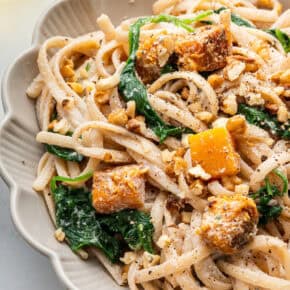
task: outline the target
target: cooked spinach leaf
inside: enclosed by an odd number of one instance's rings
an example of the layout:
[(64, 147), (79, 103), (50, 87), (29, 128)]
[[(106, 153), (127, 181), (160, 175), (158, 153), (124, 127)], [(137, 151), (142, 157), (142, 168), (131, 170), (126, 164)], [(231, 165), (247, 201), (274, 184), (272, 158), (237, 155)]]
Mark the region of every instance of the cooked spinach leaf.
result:
[[(243, 26), (253, 28), (257, 28), (251, 24), (251, 23), (237, 15), (233, 13), (231, 13), (231, 21), (237, 25), (239, 26)], [(227, 9), (226, 7), (222, 7), (216, 10), (213, 11), (217, 14), (219, 14), (223, 11)]]
[(136, 55), (139, 45), (140, 30), (142, 26), (151, 23), (170, 22), (177, 26), (181, 27), (190, 32), (194, 30), (189, 24), (201, 20), (211, 14), (211, 11), (207, 11), (193, 18), (187, 19), (182, 19), (169, 15), (162, 15), (140, 18), (133, 24), (130, 26), (129, 35), (129, 43), (130, 51), (128, 59), (120, 77), (119, 90), (122, 96), (127, 102), (133, 100), (135, 101), (138, 113), (144, 116), (148, 125), (160, 139), (161, 143), (169, 136), (180, 136), (187, 128), (175, 127), (164, 122), (150, 104), (148, 100), (146, 87), (138, 80), (135, 70), (135, 65)]
[(153, 253), (152, 241), (152, 237), (154, 230), (153, 226), (150, 220), (150, 216), (140, 211), (134, 210), (125, 210), (109, 215), (102, 215), (98, 214), (92, 205), (91, 197), (91, 193), (84, 188), (78, 188), (74, 189), (63, 185), (58, 185), (57, 182), (63, 181), (67, 182), (86, 181), (93, 175), (90, 172), (76, 178), (70, 178), (58, 176), (54, 177), (51, 182), (51, 189), (55, 203), (57, 227), (62, 229), (73, 251), (80, 249), (87, 246), (94, 246), (101, 250), (108, 258), (111, 262), (117, 262), (129, 245), (132, 250), (138, 250), (143, 249), (149, 252)]
[(112, 262), (116, 262), (121, 254), (121, 250), (119, 242), (113, 237), (109, 235), (104, 231), (102, 229), (100, 224), (96, 218), (96, 212), (91, 203), (91, 197), (90, 193), (83, 189), (71, 189), (60, 184), (54, 191), (54, 198), (56, 209), (56, 217), (57, 227), (61, 228), (69, 242), (69, 244), (73, 251), (76, 251), (85, 246), (94, 246), (101, 250)]
[(120, 233), (128, 245), (132, 250), (139, 250), (143, 248), (146, 251), (151, 253), (153, 252), (152, 243), (152, 237), (154, 230), (154, 228), (150, 220), (150, 216), (143, 212), (138, 211), (134, 210), (122, 210), (124, 211), (117, 212), (110, 215), (100, 217), (99, 221), (102, 226), (108, 230), (113, 233)]
[(257, 204), (257, 208), (259, 212), (260, 216), (259, 220), (259, 224), (263, 225), (268, 223), (270, 221), (279, 217), (282, 211), (282, 207), (277, 203), (274, 197), (278, 196), (282, 196), (288, 192), (288, 180), (286, 176), (281, 172), (276, 169), (272, 172), (280, 177), (283, 182), (283, 188), (281, 192), (276, 185), (270, 184), (268, 176), (265, 180), (265, 185), (256, 192), (251, 194), (250, 197), (254, 199)]
[(286, 123), (280, 123), (277, 119), (276, 117), (272, 116), (267, 112), (264, 110), (248, 106), (244, 104), (239, 104), (238, 113), (244, 115), (249, 123), (270, 131), (270, 133), (284, 139), (289, 140), (290, 138), (290, 125), (289, 121)]
[(84, 158), (84, 156), (75, 151), (71, 149), (60, 147), (55, 145), (45, 144), (45, 147), (46, 151), (58, 157), (68, 161), (81, 162)]
[(290, 37), (285, 33), (279, 29), (268, 29), (270, 30), (265, 30), (269, 33), (279, 40), (279, 41), (287, 54), (288, 53), (290, 52)]

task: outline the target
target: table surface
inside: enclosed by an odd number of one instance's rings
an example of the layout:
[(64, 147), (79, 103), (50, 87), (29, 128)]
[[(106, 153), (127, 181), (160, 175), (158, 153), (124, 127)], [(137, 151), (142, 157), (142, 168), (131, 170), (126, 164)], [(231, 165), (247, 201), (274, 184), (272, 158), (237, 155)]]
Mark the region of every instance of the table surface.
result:
[[(36, 289), (47, 290), (56, 290), (65, 289), (57, 277), (47, 257), (42, 255), (26, 243), (17, 231), (11, 220), (9, 204), (9, 190), (0, 177), (0, 247), (1, 251), (0, 264), (0, 289), (11, 290), (32, 290)], [(4, 69), (24, 50), (29, 48), (33, 29), (37, 19), (41, 12), (54, 1), (52, 0), (0, 0), (0, 45), (1, 49), (0, 60), (0, 75), (2, 76)], [(4, 116), (0, 101), (0, 121)]]

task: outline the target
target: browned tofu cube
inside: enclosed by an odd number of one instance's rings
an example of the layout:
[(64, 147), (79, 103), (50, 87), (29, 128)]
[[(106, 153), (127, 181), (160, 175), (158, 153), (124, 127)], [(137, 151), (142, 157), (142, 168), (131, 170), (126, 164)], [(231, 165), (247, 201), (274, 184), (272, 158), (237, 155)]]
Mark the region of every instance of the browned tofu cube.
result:
[(132, 209), (143, 207), (144, 203), (145, 189), (145, 175), (148, 169), (140, 165), (129, 165), (127, 166), (121, 166), (111, 170), (101, 171), (96, 171), (94, 174), (93, 180), (92, 203), (97, 212), (107, 214), (122, 210), (128, 208)]
[(179, 69), (189, 71), (211, 71), (219, 69), (225, 67), (227, 62), (227, 58), (231, 51), (231, 42), (224, 26), (225, 25), (217, 25), (213, 26), (206, 26), (199, 28), (193, 33), (178, 36), (175, 46), (175, 52), (178, 58), (178, 63)]
[(236, 194), (232, 195), (226, 195), (210, 197), (208, 206), (203, 215), (202, 224), (198, 231), (201, 236), (209, 246), (223, 253), (232, 254), (241, 250), (252, 240), (256, 233), (259, 216), (257, 208), (254, 200), (246, 196)]

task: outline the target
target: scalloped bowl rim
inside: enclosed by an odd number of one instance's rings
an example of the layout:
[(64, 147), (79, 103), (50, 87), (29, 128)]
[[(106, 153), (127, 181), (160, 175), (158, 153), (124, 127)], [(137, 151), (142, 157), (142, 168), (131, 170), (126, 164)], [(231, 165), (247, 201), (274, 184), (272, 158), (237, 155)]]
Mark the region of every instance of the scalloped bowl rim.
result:
[[(22, 224), (17, 212), (16, 205), (16, 201), (19, 194), (20, 194), (18, 185), (15, 181), (9, 174), (5, 168), (1, 161), (0, 164), (0, 175), (10, 190), (10, 210), (12, 219), (15, 226), (18, 231), (28, 244), (49, 258), (52, 265), (56, 274), (59, 278), (62, 283), (70, 289), (74, 289), (75, 287), (71, 281), (65, 273), (60, 260), (58, 253), (46, 247), (39, 242), (35, 240), (35, 238), (28, 233), (25, 228)], [(13, 113), (9, 99), (7, 89), (7, 85), (10, 73), (17, 62), (36, 49), (37, 49), (37, 43), (39, 35), (40, 28), (46, 15), (61, 3), (69, 0), (61, 0), (56, 3), (55, 2), (46, 9), (40, 16), (35, 26), (32, 39), (32, 46), (19, 55), (7, 68), (4, 72), (1, 82), (1, 96), (4, 113), (5, 115), (3, 119), (0, 124), (0, 135), (1, 137), (1, 132), (5, 126), (11, 119), (13, 117)]]
[[(0, 159), (0, 175), (10, 190), (10, 210), (13, 223), (18, 231), (27, 243), (41, 253), (49, 258), (56, 274), (64, 285), (70, 289), (74, 289), (76, 288), (66, 274), (62, 266), (58, 253), (46, 247), (39, 242), (35, 240), (35, 238), (28, 233), (22, 224), (17, 212), (16, 205), (16, 201), (19, 194), (19, 186), (6, 170)], [(67, 2), (71, 0), (56, 0), (45, 9), (43, 11), (38, 18), (33, 30), (31, 46), (18, 56), (6, 69), (3, 74), (1, 82), (1, 97), (4, 113), (5, 115), (3, 119), (0, 123), (0, 135), (6, 124), (10, 121), (13, 116), (13, 111), (9, 99), (9, 94), (7, 90), (7, 85), (10, 74), (16, 63), (30, 53), (37, 49), (38, 42), (40, 37), (40, 29), (47, 15), (64, 2)]]

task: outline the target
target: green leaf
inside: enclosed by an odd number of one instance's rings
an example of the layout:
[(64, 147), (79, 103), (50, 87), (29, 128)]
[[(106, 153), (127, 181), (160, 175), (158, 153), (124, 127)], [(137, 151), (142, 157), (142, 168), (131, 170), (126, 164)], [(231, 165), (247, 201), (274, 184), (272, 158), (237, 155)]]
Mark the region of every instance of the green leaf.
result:
[(279, 29), (270, 29), (265, 31), (269, 33), (272, 35), (277, 39), (278, 39), (284, 49), (286, 53), (289, 53), (290, 51), (290, 37), (285, 33)]
[(71, 182), (69, 183), (78, 182), (84, 182), (91, 178), (93, 176), (93, 172), (90, 171), (82, 175), (78, 176), (74, 178), (72, 178), (61, 176), (54, 176), (51, 181), (50, 183), (51, 191), (54, 192), (57, 186), (56, 185), (57, 182)]
[(287, 176), (285, 176), (282, 172), (277, 169), (274, 169), (273, 172), (276, 175), (282, 180), (283, 184), (282, 195), (288, 192), (288, 180)]
[(87, 192), (83, 189), (70, 189), (67, 187), (60, 185), (53, 191), (56, 210), (56, 217), (57, 227), (62, 229), (73, 251), (76, 251), (86, 246), (94, 246), (100, 249), (112, 262), (117, 262), (122, 252), (120, 242), (116, 239), (104, 231), (102, 229), (100, 224), (96, 218), (96, 211), (91, 205), (91, 197), (89, 192)]
[(279, 137), (283, 139), (288, 140), (290, 139), (290, 125), (289, 121), (286, 123), (280, 123), (277, 119), (276, 117), (272, 116), (264, 110), (248, 106), (244, 104), (239, 104), (238, 113), (244, 115), (249, 123), (255, 125), (264, 129), (270, 131), (270, 133)]
[(264, 186), (260, 188), (257, 192), (250, 194), (250, 197), (256, 201), (258, 210), (260, 215), (259, 224), (263, 225), (268, 223), (270, 221), (275, 219), (279, 217), (282, 211), (282, 207), (279, 205), (271, 205), (270, 201), (277, 196), (282, 196), (288, 192), (288, 180), (286, 176), (281, 172), (276, 169), (272, 172), (280, 177), (283, 182), (283, 189), (281, 192), (276, 185), (270, 184), (268, 176), (266, 177)]
[(206, 11), (195, 17), (187, 19), (180, 19), (171, 15), (160, 15), (142, 18), (139, 18), (135, 23), (130, 26), (129, 35), (129, 44), (130, 50), (128, 59), (126, 65), (123, 70), (120, 77), (119, 90), (126, 102), (133, 100), (135, 101), (138, 113), (144, 116), (148, 125), (160, 139), (161, 143), (169, 136), (180, 136), (184, 131), (189, 129), (179, 127), (175, 127), (164, 122), (150, 104), (148, 100), (146, 87), (138, 80), (135, 70), (136, 53), (139, 47), (140, 28), (149, 23), (153, 23), (168, 22), (183, 28), (189, 32), (193, 32), (193, 28), (189, 24), (203, 19), (213, 13), (212, 11)]
[(106, 228), (110, 231), (114, 233), (120, 233), (128, 245), (132, 250), (138, 250), (143, 249), (148, 252), (153, 253), (152, 241), (152, 237), (154, 230), (154, 228), (151, 222), (149, 215), (143, 212), (134, 210), (125, 210), (109, 215), (100, 217), (99, 220), (101, 225)]
[(96, 210), (92, 207), (91, 193), (83, 188), (72, 189), (63, 185), (57, 185), (57, 182), (72, 182), (85, 181), (92, 177), (92, 171), (75, 178), (70, 178), (59, 176), (53, 177), (50, 185), (55, 203), (57, 227), (62, 229), (73, 251), (80, 249), (87, 246), (94, 246), (98, 248), (113, 262), (117, 262), (128, 246), (134, 250), (143, 250), (153, 253), (152, 238), (154, 228), (151, 222), (149, 215), (143, 212), (135, 210), (125, 210), (108, 215), (103, 215), (97, 214)]
[(58, 157), (68, 161), (81, 162), (84, 158), (84, 156), (75, 151), (71, 149), (60, 147), (55, 145), (45, 144), (46, 151)]

